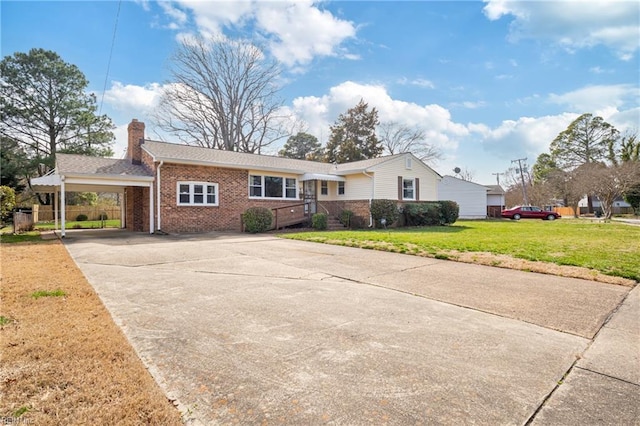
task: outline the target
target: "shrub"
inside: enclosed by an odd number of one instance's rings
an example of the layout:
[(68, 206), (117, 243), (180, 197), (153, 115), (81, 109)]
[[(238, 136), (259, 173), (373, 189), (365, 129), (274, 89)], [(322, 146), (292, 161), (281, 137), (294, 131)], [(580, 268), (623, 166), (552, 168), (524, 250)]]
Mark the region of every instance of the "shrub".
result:
[(361, 229), (365, 227), (366, 223), (364, 218), (360, 216), (355, 216), (351, 217), (350, 224), (350, 228), (353, 229)]
[(0, 222), (4, 222), (11, 217), (13, 210), (16, 205), (15, 192), (13, 188), (6, 186), (0, 186)]
[(344, 209), (346, 210), (342, 210), (339, 217), (340, 223), (347, 227), (351, 227), (352, 217), (353, 219), (354, 215), (353, 211)]
[(108, 216), (107, 214), (103, 212), (104, 213), (100, 213), (97, 220), (104, 221), (108, 220)]
[(452, 224), (456, 222), (459, 216), (459, 205), (454, 201), (440, 201), (440, 223), (443, 225), (448, 225)]
[(80, 222), (82, 221), (86, 221), (88, 220), (88, 216), (85, 214), (80, 214), (76, 216), (76, 221)]
[(438, 202), (421, 202), (419, 203), (412, 203), (404, 206), (403, 211), (406, 226), (434, 226), (440, 224), (440, 207)]
[(245, 230), (250, 233), (259, 233), (268, 231), (271, 227), (273, 219), (273, 215), (270, 209), (262, 207), (251, 207), (244, 212), (243, 219), (245, 226)]
[(388, 200), (382, 199), (380, 200), (372, 200), (370, 208), (372, 217), (376, 226), (382, 226), (381, 219), (387, 220), (385, 226), (390, 226), (397, 221), (399, 216), (399, 212), (397, 202), (393, 200)]
[(327, 228), (327, 214), (321, 213), (317, 213), (312, 216), (312, 227), (317, 230), (326, 230)]

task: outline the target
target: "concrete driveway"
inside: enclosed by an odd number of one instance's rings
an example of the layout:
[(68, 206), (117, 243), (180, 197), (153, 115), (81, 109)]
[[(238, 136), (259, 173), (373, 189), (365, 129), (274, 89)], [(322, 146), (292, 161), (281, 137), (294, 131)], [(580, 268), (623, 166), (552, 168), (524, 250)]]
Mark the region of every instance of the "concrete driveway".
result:
[(504, 424), (587, 424), (598, 418), (612, 424), (638, 423), (640, 379), (638, 310), (640, 294), (625, 287), (405, 255), (237, 234), (209, 234), (201, 236), (154, 236), (117, 231), (94, 233), (69, 232), (65, 245), (166, 394), (179, 404), (190, 424)]

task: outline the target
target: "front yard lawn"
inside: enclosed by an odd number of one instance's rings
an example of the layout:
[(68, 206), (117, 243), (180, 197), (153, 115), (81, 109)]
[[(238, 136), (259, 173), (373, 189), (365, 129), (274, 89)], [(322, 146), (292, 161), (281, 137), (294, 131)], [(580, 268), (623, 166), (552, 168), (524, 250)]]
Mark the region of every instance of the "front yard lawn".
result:
[[(452, 226), (438, 227), (403, 228), (386, 230), (371, 230), (297, 233), (282, 235), (286, 238), (366, 248), (376, 249), (448, 259), (457, 259), (460, 254), (485, 253), (508, 256), (529, 261), (550, 263), (588, 268), (609, 275), (640, 281), (640, 227), (614, 223), (594, 223), (581, 220), (562, 219), (555, 221), (538, 221), (534, 220), (520, 221), (497, 220), (479, 221), (458, 221)], [(498, 260), (494, 266), (502, 266)]]

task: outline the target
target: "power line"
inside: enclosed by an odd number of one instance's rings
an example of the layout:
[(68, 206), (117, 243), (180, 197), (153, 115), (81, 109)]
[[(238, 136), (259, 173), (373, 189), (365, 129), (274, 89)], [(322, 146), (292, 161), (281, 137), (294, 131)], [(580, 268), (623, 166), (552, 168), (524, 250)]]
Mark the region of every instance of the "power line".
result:
[(118, 1), (118, 7), (116, 17), (113, 34), (108, 61), (107, 69), (101, 99), (99, 110), (99, 116), (102, 110), (106, 88), (107, 87), (110, 68), (115, 42), (119, 17), (121, 6), (122, 0)]

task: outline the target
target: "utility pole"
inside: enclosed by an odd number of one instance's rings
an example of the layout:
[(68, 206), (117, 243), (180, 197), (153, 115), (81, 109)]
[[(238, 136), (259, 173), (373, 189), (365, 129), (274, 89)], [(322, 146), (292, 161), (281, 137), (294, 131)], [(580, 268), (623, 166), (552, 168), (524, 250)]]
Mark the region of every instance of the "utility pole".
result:
[(497, 185), (500, 185), (500, 183), (499, 179), (500, 175), (504, 175), (506, 173), (502, 173), (498, 172), (496, 173), (492, 173), (492, 175), (495, 175), (497, 180)]
[(523, 192), (523, 195), (524, 205), (528, 205), (529, 204), (527, 196), (526, 188), (523, 171), (522, 164), (522, 162), (527, 160), (526, 156), (525, 158), (515, 159), (517, 160), (512, 160), (511, 163), (515, 163), (516, 162), (518, 163), (518, 167), (520, 174)]

